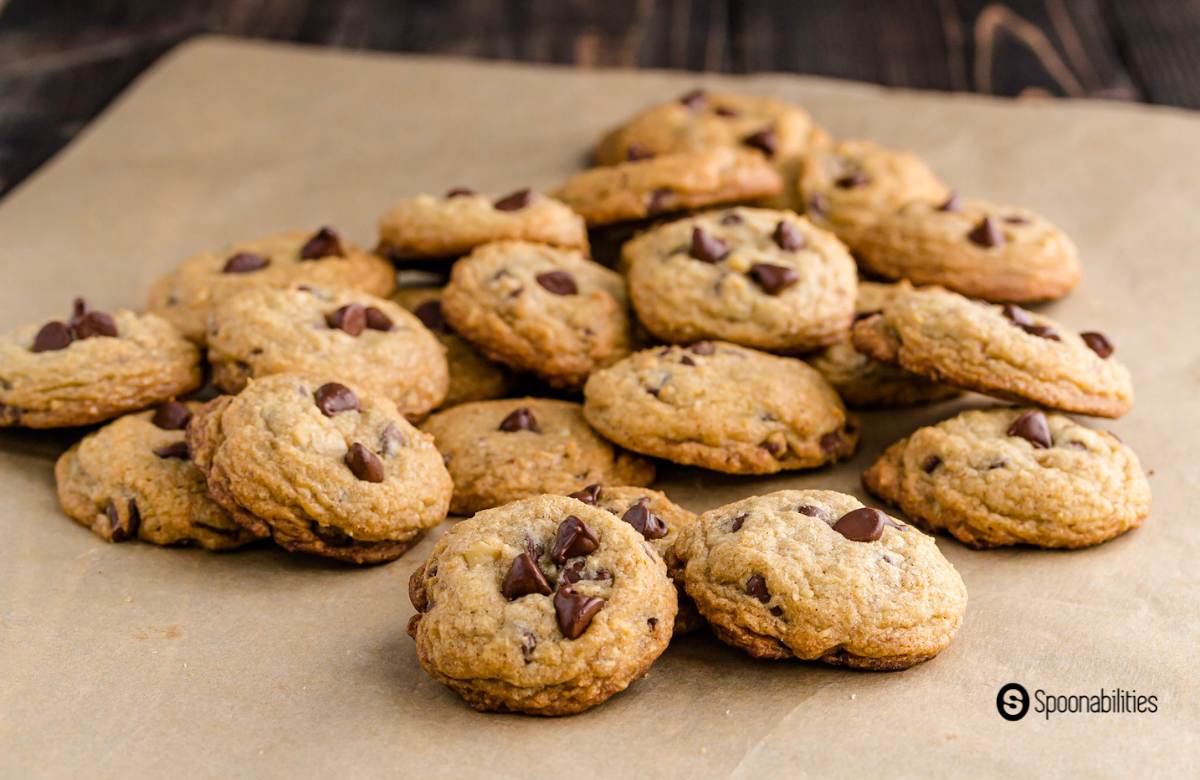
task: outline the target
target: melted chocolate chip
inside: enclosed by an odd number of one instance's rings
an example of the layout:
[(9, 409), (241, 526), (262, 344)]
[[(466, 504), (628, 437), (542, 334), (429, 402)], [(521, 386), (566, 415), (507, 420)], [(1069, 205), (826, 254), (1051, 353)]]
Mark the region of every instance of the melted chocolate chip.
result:
[(680, 360), (681, 365), (693, 366), (697, 364), (695, 362), (689, 355), (683, 355)]
[(960, 196), (955, 192), (951, 192), (946, 199), (938, 206), (938, 210), (944, 212), (956, 213), (962, 211), (962, 201)]
[(169, 401), (159, 405), (150, 421), (157, 427), (164, 430), (183, 430), (191, 419), (192, 414), (185, 404), (175, 401)]
[(935, 455), (929, 455), (922, 464), (922, 468), (925, 473), (931, 473), (939, 467), (943, 462), (939, 456)]
[(553, 599), (557, 622), (561, 632), (567, 639), (576, 639), (585, 632), (595, 615), (604, 606), (604, 601), (600, 598), (586, 596), (575, 592), (570, 586), (560, 588), (555, 594)]
[(833, 525), (833, 529), (850, 541), (867, 542), (878, 540), (882, 535), (885, 526), (891, 526), (900, 530), (905, 530), (904, 526), (894, 521), (883, 512), (877, 509), (865, 507), (861, 507), (845, 514)]
[(715, 353), (715, 345), (709, 341), (701, 341), (693, 344), (689, 347), (690, 351), (698, 355), (707, 356), (711, 355)]
[(769, 157), (773, 157), (777, 150), (778, 144), (778, 137), (775, 131), (770, 128), (766, 128), (750, 135), (742, 139), (742, 143), (747, 146), (760, 150)]
[(1013, 304), (1005, 304), (1003, 308), (1004, 316), (1014, 324), (1021, 327), (1034, 326), (1034, 321), (1031, 315), (1023, 309)]
[(407, 445), (407, 438), (396, 423), (389, 423), (384, 429), (380, 436), (380, 451), (386, 457), (390, 457), (396, 454)]
[(493, 205), (496, 210), (508, 212), (521, 210), (531, 204), (534, 200), (535, 194), (532, 189), (526, 188), (514, 192), (497, 200)]
[(745, 592), (758, 600), (762, 603), (769, 603), (771, 596), (766, 584), (765, 579), (762, 575), (755, 574), (748, 578), (745, 584)]
[(871, 179), (866, 173), (860, 170), (855, 170), (849, 174), (839, 177), (835, 182), (836, 186), (843, 189), (850, 189), (865, 185), (870, 183)]
[(823, 519), (826, 517), (826, 512), (822, 509), (813, 505), (804, 504), (797, 507), (796, 511), (801, 514), (812, 517)]
[(731, 211), (725, 213), (720, 220), (720, 225), (728, 226), (737, 225), (743, 223), (743, 219), (742, 216), (735, 212)]
[(558, 527), (555, 540), (550, 553), (551, 559), (560, 566), (569, 558), (587, 555), (596, 550), (598, 546), (598, 540), (591, 530), (576, 516), (570, 515)]
[(108, 521), (109, 539), (115, 543), (123, 542), (137, 537), (141, 521), (139, 509), (134, 499), (128, 499), (126, 516), (122, 519), (115, 503), (110, 502), (105, 512)]
[(707, 263), (717, 263), (729, 254), (730, 250), (729, 246), (717, 237), (711, 235), (699, 227), (694, 227), (692, 233), (689, 255), (694, 258)]
[(540, 433), (540, 429), (536, 418), (531, 410), (526, 407), (519, 407), (504, 418), (498, 427), (500, 431), (507, 432), (530, 431), (536, 433)]
[(560, 270), (539, 273), (535, 278), (539, 285), (553, 294), (563, 296), (576, 295), (579, 291), (574, 279), (570, 273)]
[(1047, 419), (1040, 410), (1028, 410), (1017, 417), (1007, 430), (1008, 435), (1023, 438), (1036, 448), (1048, 448), (1052, 446), (1052, 438)]
[(1103, 333), (1090, 331), (1081, 333), (1080, 336), (1087, 346), (1101, 358), (1106, 359), (1113, 354), (1115, 348)]
[(658, 516), (650, 511), (647, 504), (647, 500), (643, 498), (629, 508), (623, 515), (621, 519), (632, 526), (647, 540), (659, 539), (665, 537), (669, 531), (667, 524)]
[(72, 333), (70, 328), (67, 324), (60, 321), (51, 321), (42, 327), (35, 336), (31, 351), (37, 353), (60, 350), (69, 346), (72, 341)]
[(1030, 220), (1024, 216), (1015, 214), (1013, 215), (1004, 216), (1004, 222), (1009, 224), (1020, 225), (1029, 224)]
[(793, 268), (765, 263), (759, 263), (751, 265), (749, 273), (751, 277), (755, 282), (766, 294), (774, 296), (797, 283), (799, 279), (799, 275)]
[(227, 259), (222, 270), (223, 273), (247, 273), (261, 270), (269, 265), (269, 260), (265, 257), (258, 254), (247, 252), (238, 252)]
[(743, 513), (732, 519), (730, 528), (731, 532), (736, 532), (740, 530), (748, 518), (748, 513)]
[(356, 394), (347, 387), (339, 383), (328, 383), (319, 387), (314, 394), (316, 405), (325, 416), (330, 417), (339, 412), (359, 409), (359, 403)]
[(380, 483), (384, 481), (384, 468), (382, 462), (376, 454), (360, 443), (355, 442), (350, 447), (345, 457), (345, 463), (359, 480), (374, 483)]
[(985, 248), (992, 248), (1001, 245), (1005, 242), (1005, 238), (996, 220), (991, 217), (984, 217), (968, 234), (968, 238), (972, 243)]
[(545, 577), (539, 568), (533, 556), (528, 552), (523, 552), (515, 558), (501, 585), (501, 592), (508, 601), (513, 601), (526, 595), (534, 594), (543, 595), (550, 595), (553, 591)]
[(652, 216), (660, 214), (670, 209), (674, 198), (674, 191), (669, 188), (658, 188), (647, 194), (647, 203), (646, 207), (648, 215)]
[(173, 458), (187, 460), (190, 456), (189, 450), (186, 441), (180, 441), (154, 449), (153, 453), (161, 459), (166, 459)]
[(1061, 341), (1061, 337), (1058, 334), (1052, 327), (1044, 325), (1029, 325), (1027, 326), (1021, 326), (1024, 331), (1032, 335), (1042, 338), (1054, 341)]
[(352, 303), (343, 306), (326, 316), (326, 321), (329, 327), (335, 329), (340, 329), (351, 336), (356, 337), (360, 335), (366, 327), (366, 309), (360, 304)]
[(344, 257), (345, 255), (340, 239), (336, 231), (330, 227), (326, 226), (319, 229), (300, 249), (299, 256), (301, 260), (314, 260), (330, 256)]
[(819, 440), (819, 445), (822, 450), (829, 454), (834, 454), (842, 447), (842, 438), (840, 432), (834, 431), (822, 435)]
[(697, 110), (705, 104), (707, 97), (705, 90), (697, 88), (688, 92), (679, 98), (679, 102), (691, 110)]
[(628, 145), (626, 149), (626, 161), (637, 161), (651, 158), (655, 155), (641, 143), (633, 142)]
[(796, 251), (806, 246), (806, 238), (795, 224), (787, 220), (781, 220), (776, 226), (772, 234), (773, 239), (777, 246), (786, 251)]
[(715, 114), (722, 117), (729, 118), (740, 116), (740, 112), (738, 110), (724, 106), (718, 106), (713, 109)]
[(827, 213), (828, 207), (827, 201), (823, 195), (818, 193), (813, 195), (808, 202), (808, 211), (819, 217), (825, 217)]
[(419, 305), (414, 311), (414, 315), (430, 330), (449, 334), (450, 330), (442, 313), (440, 301), (436, 300), (428, 300)]
[(596, 505), (602, 488), (600, 484), (596, 483), (587, 486), (581, 490), (569, 494), (570, 497), (590, 505)]
[(454, 187), (447, 191), (445, 195), (445, 199), (450, 199), (475, 195), (475, 191), (466, 187)]
[(365, 323), (368, 328), (373, 330), (386, 332), (391, 330), (394, 324), (392, 320), (388, 315), (378, 308), (373, 306), (365, 308)]

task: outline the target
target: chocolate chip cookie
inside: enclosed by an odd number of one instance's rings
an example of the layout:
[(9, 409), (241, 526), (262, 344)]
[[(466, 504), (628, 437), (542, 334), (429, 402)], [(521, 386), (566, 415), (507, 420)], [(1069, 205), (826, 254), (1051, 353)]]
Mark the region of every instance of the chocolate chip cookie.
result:
[(695, 465), (727, 473), (762, 474), (821, 466), (851, 456), (858, 441), (857, 424), (846, 412), (841, 400), (820, 374), (800, 360), (774, 356), (724, 342), (703, 342), (686, 347), (675, 346), (647, 349), (592, 375), (585, 387), (584, 417), (605, 437), (627, 449), (686, 465)]
[(729, 147), (718, 147), (705, 150), (666, 154), (654, 158), (587, 170), (572, 177), (555, 194), (584, 218), (590, 227), (649, 218), (669, 213), (758, 199), (779, 195), (783, 190), (783, 179), (760, 152)]
[(352, 289), (303, 285), (286, 288), (255, 288), (232, 296), (215, 307), (208, 326), (208, 357), (216, 384), (225, 391), (236, 394), (253, 378), (288, 372), (320, 381), (336, 370), (339, 379), (368, 392), (388, 396), (408, 418), (420, 418), (440, 404), (446, 396), (449, 381), (445, 349), (418, 318), (396, 303)]
[(579, 404), (559, 400), (520, 398), (462, 404), (432, 415), (422, 427), (434, 437), (455, 484), (451, 512), (464, 515), (526, 497), (546, 493), (566, 494), (595, 483), (621, 485), (647, 485), (654, 479), (653, 463), (619, 450), (600, 437), (585, 422)]
[(525, 242), (497, 242), (480, 247), (455, 264), (442, 300), (442, 312), (452, 329), (475, 345), (488, 357), (520, 371), (532, 372), (558, 387), (579, 387), (593, 370), (618, 360), (630, 351), (631, 327), (623, 277), (583, 257), (580, 252)]
[[(854, 408), (893, 408), (934, 402), (954, 397), (961, 393), (958, 389), (931, 381), (893, 365), (878, 361), (857, 350), (851, 342), (850, 334), (846, 333), (834, 344), (808, 358), (808, 362), (824, 376), (847, 405)], [(855, 310), (856, 319), (880, 312), (886, 302), (899, 292), (911, 289), (906, 283), (888, 284), (859, 280)]]
[(483, 244), (504, 240), (521, 240), (586, 251), (588, 244), (583, 219), (560, 201), (525, 188), (497, 198), (478, 194), (468, 189), (459, 187), (450, 190), (443, 196), (422, 195), (401, 201), (379, 219), (379, 252), (401, 262), (413, 259), (444, 258), (449, 262)]
[(1009, 400), (1024, 401), (1066, 411), (1118, 418), (1130, 409), (1134, 398), (1129, 371), (1113, 357), (1114, 345), (1100, 332), (1086, 332), (1076, 335), (1050, 319), (1010, 304), (1003, 307), (977, 302), (939, 288), (922, 288), (894, 297), (880, 313), (857, 321), (851, 331), (854, 347), (879, 361), (894, 364), (931, 380)]
[(91, 433), (60, 456), (55, 467), (58, 497), (65, 513), (107, 541), (120, 542), (136, 539), (159, 545), (199, 546), (211, 550), (232, 549), (251, 542), (255, 537), (232, 520), (226, 512), (209, 497), (204, 476), (191, 461), (183, 430), (197, 405), (170, 401), (153, 410), (124, 416)]
[(203, 345), (209, 316), (216, 305), (231, 296), (252, 287), (283, 287), (298, 284), (350, 287), (378, 296), (388, 296), (395, 287), (395, 271), (388, 261), (362, 250), (341, 238), (332, 228), (324, 227), (316, 231), (292, 231), (233, 245), (222, 250), (202, 253), (187, 260), (151, 288), (148, 309), (172, 323), (190, 339)]
[(667, 342), (682, 343), (711, 338), (769, 350), (797, 352), (832, 344), (847, 331), (853, 318), (856, 293), (856, 264), (837, 238), (790, 211), (748, 208), (735, 208), (678, 220), (653, 229), (625, 244), (622, 255), (628, 267), (629, 290), (639, 321), (654, 335)]
[(630, 524), (603, 510), (566, 497), (544, 495), (485, 511), (455, 525), (440, 539), (426, 562), (411, 577), (408, 593), (417, 612), (408, 624), (420, 664), (430, 676), (452, 689), (475, 709), (553, 716), (580, 712), (603, 702), (642, 676), (670, 643), (677, 598), (660, 556)]
[(190, 391), (201, 383), (200, 352), (165, 320), (151, 314), (141, 315), (122, 309), (112, 314), (91, 309), (83, 298), (76, 299), (69, 317), (23, 326), (0, 336), (0, 427), (52, 428), (85, 425), (104, 421)]
[(1150, 513), (1150, 488), (1135, 453), (1112, 434), (1087, 428), (1065, 416), (1024, 407), (967, 411), (935, 425), (922, 428), (891, 446), (863, 476), (864, 485), (875, 495), (901, 508), (913, 521), (932, 531), (945, 531), (969, 546), (980, 548), (1019, 544), (1056, 548), (1079, 548), (1104, 542), (1140, 525)]
[[(696, 521), (696, 515), (672, 502), (664, 493), (643, 487), (625, 486), (607, 486), (596, 483), (570, 494), (571, 497), (607, 511), (633, 526), (665, 561), (680, 529)], [(673, 631), (677, 635), (703, 627), (704, 623), (694, 604), (679, 587), (679, 606)]]
[(983, 201), (953, 197), (943, 201), (926, 200), (910, 202), (880, 219), (853, 241), (857, 259), (868, 272), (890, 279), (907, 279), (916, 284), (940, 285), (970, 297), (997, 302), (1030, 302), (1064, 297), (1081, 279), (1081, 267), (1074, 244), (1060, 229), (1028, 209), (994, 204)]
[(211, 497), (240, 525), (258, 537), (269, 537), (290, 552), (303, 552), (360, 564), (392, 561), (414, 544), (424, 531), (445, 519), (453, 485), (431, 437), (412, 427), (388, 397), (363, 392), (333, 380), (320, 383), (297, 375), (277, 374), (252, 381), (238, 396), (221, 396), (199, 409), (187, 428), (187, 441), (193, 460), (205, 476)]
[(446, 358), (449, 369), (449, 386), (442, 408), (468, 402), (493, 399), (511, 395), (517, 384), (517, 378), (503, 366), (488, 360), (466, 340), (456, 334), (446, 321), (441, 309), (442, 287), (432, 286), (399, 287), (392, 299), (412, 312), (438, 339), (446, 350)]
[(682, 531), (673, 552), (672, 573), (680, 580), (718, 637), (758, 658), (814, 660), (868, 670), (898, 670), (928, 660), (947, 647), (960, 626), (967, 604), (967, 589), (955, 568), (943, 557), (932, 538), (845, 494), (820, 490), (786, 490), (746, 499), (708, 511)]

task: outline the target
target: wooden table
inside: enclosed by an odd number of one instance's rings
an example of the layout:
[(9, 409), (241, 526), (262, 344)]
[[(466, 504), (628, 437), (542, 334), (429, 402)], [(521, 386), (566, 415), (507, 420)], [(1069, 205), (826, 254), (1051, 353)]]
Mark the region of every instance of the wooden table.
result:
[(1013, 95), (1111, 98), (1200, 108), (1200, 0), (871, 0), (323, 0), (0, 0), (0, 194), (12, 187), (65, 144), (138, 74), (183, 39), (206, 32), (347, 47), (579, 65), (583, 67), (653, 67), (732, 72), (774, 70), (818, 74), (906, 87)]

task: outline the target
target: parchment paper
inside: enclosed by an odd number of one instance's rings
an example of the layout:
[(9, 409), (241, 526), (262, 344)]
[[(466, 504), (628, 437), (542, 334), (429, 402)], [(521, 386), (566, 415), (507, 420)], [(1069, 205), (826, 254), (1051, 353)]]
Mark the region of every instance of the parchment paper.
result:
[[(947, 776), (1050, 774), (1196, 776), (1200, 768), (1197, 656), (1200, 603), (1200, 306), (1200, 120), (1179, 111), (1090, 102), (1022, 102), (899, 92), (812, 78), (765, 76), (740, 80), (683, 74), (573, 71), (320, 51), (205, 39), (181, 47), (143, 78), (69, 148), (0, 206), (0, 328), (65, 314), (72, 295), (84, 292), (98, 307), (141, 306), (151, 281), (197, 250), (287, 227), (330, 223), (369, 246), (376, 217), (394, 198), (463, 184), (488, 192), (555, 184), (579, 166), (596, 134), (631, 111), (703, 82), (796, 99), (839, 136), (864, 136), (919, 151), (960, 191), (1029, 206), (1051, 217), (1076, 239), (1087, 269), (1081, 287), (1049, 312), (1073, 328), (1105, 330), (1136, 378), (1136, 410), (1110, 426), (1137, 450), (1152, 475), (1154, 515), (1142, 529), (1094, 549), (1069, 553), (1010, 550), (980, 553), (943, 538), (939, 544), (969, 584), (970, 604), (961, 633), (941, 657), (901, 674), (860, 673), (795, 662), (756, 662), (704, 635), (678, 640), (640, 683), (588, 714), (559, 720), (476, 714), (420, 671), (404, 627), (411, 610), (404, 585), (433, 538), (391, 565), (355, 570), (263, 549), (225, 555), (103, 542), (58, 511), (51, 464), (72, 435), (5, 432), (0, 442), (0, 775), (102, 776), (384, 775), (545, 777), (910, 775)], [(858, 457), (837, 468), (771, 479), (739, 479), (664, 467), (661, 487), (694, 510), (782, 487), (828, 487), (864, 495), (857, 476), (888, 443), (962, 405), (866, 415)], [(999, 718), (996, 691), (1010, 681), (1057, 693), (1089, 693), (1120, 687), (1159, 697), (1156, 714)]]

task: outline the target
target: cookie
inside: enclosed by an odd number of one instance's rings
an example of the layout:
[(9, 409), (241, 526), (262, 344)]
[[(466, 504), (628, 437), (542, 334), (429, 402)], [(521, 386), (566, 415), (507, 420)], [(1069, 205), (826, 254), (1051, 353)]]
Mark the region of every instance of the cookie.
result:
[(639, 321), (660, 340), (683, 344), (702, 339), (720, 339), (761, 349), (800, 352), (831, 344), (847, 332), (853, 318), (856, 293), (856, 264), (836, 237), (790, 211), (748, 208), (734, 208), (675, 221), (650, 230), (626, 244), (622, 254), (628, 269), (629, 292)]
[(878, 360), (893, 364), (929, 379), (1008, 400), (1028, 402), (1060, 410), (1107, 417), (1120, 417), (1132, 407), (1133, 389), (1129, 371), (1113, 357), (1114, 346), (1101, 332), (1086, 332), (1077, 336), (1053, 321), (1010, 304), (1002, 307), (974, 301), (940, 288), (922, 288), (897, 296), (884, 306), (882, 313), (857, 321), (851, 332), (855, 348)]
[(757, 199), (778, 195), (783, 191), (783, 179), (760, 152), (723, 146), (704, 150), (666, 154), (654, 158), (586, 170), (569, 179), (555, 194), (585, 219), (589, 227), (649, 218), (665, 214)]
[(1104, 542), (1141, 525), (1150, 512), (1150, 488), (1136, 455), (1114, 435), (1084, 427), (1066, 416), (1025, 408), (999, 408), (968, 411), (918, 431), (891, 446), (863, 475), (864, 486), (881, 498), (901, 508), (914, 522), (931, 531), (945, 531), (968, 546), (980, 548), (1020, 544), (1051, 548), (1079, 548)]
[(653, 463), (619, 450), (600, 437), (585, 422), (579, 404), (559, 400), (519, 398), (461, 404), (431, 416), (421, 427), (433, 436), (455, 484), (451, 512), (463, 515), (542, 493), (567, 494), (593, 483), (621, 485), (647, 485), (654, 479)]
[(84, 299), (76, 298), (69, 318), (24, 326), (0, 335), (0, 427), (52, 428), (85, 425), (105, 421), (193, 390), (201, 384), (200, 352), (169, 323), (154, 315), (139, 315), (124, 309), (111, 314), (90, 309)]
[(452, 689), (476, 710), (525, 713), (550, 716), (577, 713), (601, 703), (645, 674), (670, 641), (677, 600), (662, 559), (631, 525), (603, 510), (567, 497), (544, 495), (485, 511), (455, 525), (440, 539), (426, 562), (412, 574), (408, 588), (416, 613), (408, 625), (421, 667), (432, 677)]
[(823, 490), (785, 490), (743, 500), (711, 510), (682, 531), (674, 549), (673, 571), (719, 638), (757, 658), (813, 660), (867, 670), (898, 670), (932, 658), (948, 646), (962, 622), (968, 595), (960, 575), (941, 554), (933, 538), (859, 502), (854, 496)]
[[(642, 487), (601, 485), (596, 483), (570, 494), (571, 497), (607, 511), (633, 526), (665, 561), (680, 531), (686, 525), (696, 522), (696, 515), (672, 502), (664, 493)], [(678, 594), (679, 604), (673, 634), (678, 635), (704, 627), (704, 621), (681, 587)]]
[(292, 231), (234, 245), (219, 251), (205, 252), (188, 259), (175, 270), (155, 283), (149, 295), (148, 308), (174, 325), (193, 341), (203, 345), (209, 316), (216, 305), (231, 296), (252, 287), (284, 287), (296, 284), (350, 287), (385, 298), (395, 288), (395, 272), (390, 263), (345, 241), (331, 228), (324, 227), (317, 231)]
[(442, 197), (422, 195), (400, 201), (380, 218), (378, 251), (400, 262), (413, 259), (442, 258), (450, 261), (483, 244), (504, 240), (521, 240), (586, 251), (588, 246), (586, 230), (582, 218), (562, 202), (526, 188), (496, 199), (456, 187)]
[(252, 381), (238, 396), (221, 396), (200, 408), (187, 427), (187, 441), (193, 460), (206, 477), (209, 493), (239, 524), (258, 537), (269, 537), (289, 552), (302, 552), (360, 564), (392, 561), (415, 543), (423, 532), (444, 520), (453, 486), (431, 437), (412, 427), (387, 396), (369, 394), (334, 381), (322, 383), (295, 375), (277, 374)]
[(833, 388), (813, 369), (798, 359), (774, 356), (724, 342), (700, 342), (687, 347), (673, 346), (643, 350), (611, 367), (594, 373), (585, 387), (584, 417), (604, 437), (630, 450), (685, 465), (694, 465), (726, 473), (765, 474), (819, 466), (850, 457), (858, 441), (857, 422), (849, 416)]
[(467, 402), (493, 399), (511, 395), (518, 383), (516, 377), (501, 365), (488, 360), (466, 340), (456, 334), (446, 321), (441, 309), (442, 287), (434, 286), (400, 287), (391, 299), (412, 312), (437, 338), (445, 349), (449, 372), (449, 384), (445, 399), (440, 406), (444, 408)]
[[(931, 381), (892, 365), (875, 360), (854, 348), (848, 332), (835, 343), (807, 359), (810, 365), (819, 371), (834, 388), (845, 403), (852, 408), (892, 408), (929, 403), (952, 398), (960, 394), (958, 389)], [(859, 280), (855, 310), (855, 317), (864, 317), (881, 311), (885, 303), (899, 291), (911, 289), (906, 283), (888, 284)]]
[(340, 380), (370, 393), (388, 396), (408, 418), (420, 418), (440, 404), (446, 396), (449, 381), (445, 349), (418, 318), (396, 303), (352, 289), (303, 285), (289, 288), (255, 288), (230, 297), (215, 308), (209, 322), (207, 340), (214, 381), (225, 392), (238, 393), (251, 379), (281, 373), (305, 376), (318, 383), (335, 370)]
[(1027, 209), (955, 197), (942, 202), (925, 200), (910, 202), (879, 220), (853, 242), (856, 255), (864, 270), (887, 279), (907, 279), (917, 285), (940, 285), (970, 297), (997, 302), (1030, 302), (1061, 298), (1073, 289), (1081, 277), (1081, 267), (1074, 244), (1059, 228)]
[(913, 200), (943, 203), (951, 193), (921, 158), (910, 152), (890, 149), (866, 140), (845, 140), (832, 145), (810, 151), (803, 159), (798, 182), (798, 190), (806, 215), (815, 223), (837, 234), (852, 250), (859, 239), (881, 218)]
[(579, 252), (524, 242), (499, 242), (482, 246), (455, 264), (442, 298), (442, 312), (453, 330), (479, 348), (487, 357), (520, 371), (533, 372), (556, 387), (579, 387), (593, 370), (618, 360), (630, 352), (631, 326), (623, 277), (585, 258)]
[(58, 497), (65, 513), (109, 542), (122, 542), (134, 539), (160, 545), (198, 546), (210, 550), (225, 550), (245, 545), (256, 538), (233, 521), (208, 495), (204, 474), (191, 462), (183, 431), (197, 405), (170, 401), (152, 411), (126, 415), (91, 433), (60, 456), (55, 467)]

